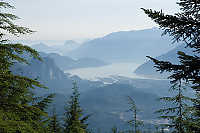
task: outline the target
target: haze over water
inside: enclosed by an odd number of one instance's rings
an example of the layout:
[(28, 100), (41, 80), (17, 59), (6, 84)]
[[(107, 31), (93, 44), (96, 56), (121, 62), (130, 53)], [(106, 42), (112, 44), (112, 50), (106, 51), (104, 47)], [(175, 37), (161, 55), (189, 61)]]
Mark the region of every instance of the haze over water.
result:
[(99, 78), (107, 78), (113, 76), (121, 76), (133, 78), (143, 78), (141, 77), (140, 77), (135, 74), (134, 73), (135, 70), (140, 64), (133, 63), (129, 62), (125, 63), (115, 63), (108, 65), (100, 67), (95, 67), (85, 68), (69, 70), (65, 71), (65, 73), (69, 73), (73, 75), (76, 75), (83, 79), (93, 80), (97, 80)]

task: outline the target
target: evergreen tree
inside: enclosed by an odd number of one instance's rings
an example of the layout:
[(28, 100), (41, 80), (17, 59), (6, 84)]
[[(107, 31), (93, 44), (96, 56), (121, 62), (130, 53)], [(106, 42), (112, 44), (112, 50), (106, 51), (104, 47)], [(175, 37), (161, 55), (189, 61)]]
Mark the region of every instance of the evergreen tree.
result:
[(164, 133), (164, 128), (162, 126), (161, 131), (161, 133)]
[(53, 110), (51, 118), (50, 116), (50, 121), (48, 127), (49, 125), (49, 132), (52, 133), (61, 133), (62, 130), (60, 129), (62, 129), (58, 120), (58, 117), (56, 113), (56, 109), (54, 106)]
[(72, 96), (71, 96), (69, 101), (68, 102), (66, 108), (65, 106), (65, 111), (66, 111), (64, 115), (65, 115), (64, 122), (64, 132), (67, 133), (87, 133), (87, 126), (89, 126), (85, 123), (87, 119), (88, 119), (90, 115), (88, 115), (84, 117), (82, 111), (81, 107), (80, 106), (79, 99), (80, 93), (79, 95), (78, 88), (76, 82), (73, 83), (73, 87), (72, 89), (73, 91)]
[(177, 94), (175, 96), (167, 97), (163, 97), (159, 99), (162, 100), (167, 103), (166, 107), (163, 109), (158, 110), (157, 113), (159, 113), (164, 114), (159, 117), (162, 118), (167, 119), (169, 120), (169, 124), (165, 124), (165, 126), (169, 127), (173, 129), (174, 129), (174, 133), (185, 133), (190, 132), (190, 129), (188, 127), (189, 121), (188, 121), (190, 114), (189, 110), (190, 110), (191, 107), (187, 104), (191, 103), (191, 98), (187, 97), (183, 95), (183, 90), (184, 92), (185, 88), (183, 88), (181, 84), (182, 84), (180, 80), (179, 84), (175, 84), (171, 87), (174, 92), (175, 90)]
[[(164, 30), (163, 35), (168, 34), (172, 37), (174, 42), (180, 42), (188, 48), (193, 49), (193, 54), (189, 55), (185, 53), (180, 51), (177, 53), (179, 57), (179, 64), (174, 64), (168, 61), (162, 61), (149, 57), (149, 58), (153, 60), (158, 71), (163, 72), (169, 72), (172, 74), (168, 77), (173, 85), (177, 84), (181, 81), (182, 82), (186, 82), (192, 85), (192, 87), (196, 94), (196, 98), (192, 99), (194, 106), (190, 108), (191, 116), (187, 119), (188, 124), (187, 125), (191, 131), (196, 133), (200, 132), (200, 105), (199, 99), (200, 83), (200, 41), (200, 0), (181, 0), (177, 3), (180, 7), (180, 12), (173, 15), (167, 15), (160, 11), (154, 11), (151, 9), (143, 9), (146, 14)], [(182, 130), (179, 125), (178, 131), (180, 132)], [(180, 110), (179, 113), (180, 115)]]
[(160, 133), (159, 128), (159, 126), (158, 125), (154, 125), (155, 127), (155, 132), (153, 133)]
[(118, 133), (118, 131), (117, 127), (113, 127), (111, 131), (111, 133)]
[(27, 28), (19, 26), (14, 24), (14, 20), (18, 19), (18, 17), (12, 14), (2, 11), (9, 11), (6, 9), (11, 9), (15, 8), (8, 3), (1, 1), (0, 4), (0, 63), (0, 133), (28, 133), (26, 132), (34, 133), (46, 133), (46, 122), (47, 114), (40, 105), (40, 103), (36, 102), (36, 98), (32, 92), (35, 87), (42, 88), (46, 88), (37, 81), (33, 79), (29, 79), (29, 78), (18, 75), (13, 74), (10, 69), (15, 63), (28, 63), (28, 61), (20, 55), (26, 53), (31, 57), (40, 60), (39, 54), (35, 50), (21, 44), (16, 44), (12, 43), (6, 38), (8, 33), (9, 34), (16, 36), (23, 34), (28, 34), (34, 32)]
[(134, 132), (136, 133), (140, 133), (139, 129), (138, 128), (139, 126), (143, 124), (143, 122), (142, 121), (137, 119), (137, 114), (139, 111), (139, 110), (136, 106), (135, 101), (129, 96), (128, 95), (129, 106), (130, 104), (130, 109), (127, 111), (131, 111), (133, 114), (133, 119), (127, 122), (132, 126), (132, 124), (134, 128)]

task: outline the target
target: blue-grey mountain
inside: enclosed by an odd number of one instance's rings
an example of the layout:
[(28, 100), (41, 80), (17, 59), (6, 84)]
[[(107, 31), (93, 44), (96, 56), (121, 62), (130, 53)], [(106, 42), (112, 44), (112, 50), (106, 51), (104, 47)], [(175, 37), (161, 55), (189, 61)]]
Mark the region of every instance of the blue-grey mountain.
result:
[[(41, 43), (35, 44), (30, 46), (40, 52), (51, 53), (57, 53), (63, 55), (64, 55), (70, 51), (75, 49), (79, 47), (80, 47), (81, 44), (72, 40), (68, 40), (63, 43), (65, 44), (59, 44), (49, 45), (51, 44), (50, 42), (52, 41), (47, 42), (49, 41), (44, 41), (45, 43), (42, 43), (42, 40)], [(46, 42), (48, 44), (45, 44)]]
[(127, 61), (137, 63), (143, 63), (146, 55), (157, 56), (161, 55), (163, 52), (168, 51), (171, 49), (171, 45), (170, 47), (171, 42), (170, 38), (166, 36), (161, 37), (162, 31), (156, 28), (152, 28), (154, 29), (148, 29), (136, 31), (124, 31), (112, 33), (104, 37), (95, 39), (83, 44), (78, 48), (72, 51), (68, 54), (67, 55), (77, 58), (90, 57), (110, 62), (122, 62)]
[(107, 63), (101, 60), (93, 58), (81, 58), (76, 60), (66, 56), (62, 56), (58, 54), (54, 53), (49, 53), (51, 54), (47, 54), (45, 55), (53, 59), (54, 59), (54, 60), (56, 64), (60, 69), (64, 71), (65, 70), (74, 69), (81, 68), (94, 67), (98, 67), (110, 64), (108, 63)]

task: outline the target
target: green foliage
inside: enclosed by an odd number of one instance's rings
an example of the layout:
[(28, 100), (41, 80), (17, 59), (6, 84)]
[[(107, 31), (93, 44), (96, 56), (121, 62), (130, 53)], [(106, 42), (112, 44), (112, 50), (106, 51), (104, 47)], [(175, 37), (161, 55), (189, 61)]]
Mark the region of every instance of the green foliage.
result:
[(35, 80), (24, 77), (19, 75), (15, 75), (9, 70), (16, 62), (21, 63), (28, 63), (26, 59), (21, 56), (23, 54), (28, 53), (31, 58), (35, 58), (41, 60), (38, 53), (33, 49), (27, 46), (20, 44), (14, 44), (9, 42), (6, 38), (6, 33), (16, 36), (23, 34), (33, 33), (33, 31), (27, 28), (19, 26), (14, 24), (14, 20), (19, 18), (13, 14), (1, 12), (5, 9), (15, 8), (9, 4), (5, 2), (0, 2), (0, 43), (0, 133), (28, 133), (26, 132), (34, 133), (42, 133), (46, 132), (46, 122), (45, 118), (47, 118), (47, 113), (45, 113), (41, 103), (37, 103), (35, 100), (34, 95), (32, 91), (35, 87), (42, 88), (46, 88)]
[(111, 133), (118, 133), (118, 129), (115, 127), (113, 127), (111, 131), (113, 132)]
[[(142, 8), (146, 14), (164, 30), (163, 35), (168, 34), (172, 37), (174, 42), (180, 42), (188, 48), (193, 49), (193, 54), (189, 55), (183, 52), (179, 51), (178, 53), (179, 62), (178, 64), (174, 64), (168, 61), (161, 61), (148, 56), (155, 64), (158, 71), (163, 72), (170, 72), (171, 74), (169, 77), (173, 86), (177, 86), (178, 83), (178, 95), (174, 97), (167, 97), (162, 100), (174, 102), (175, 107), (162, 110), (159, 111), (164, 113), (174, 112), (178, 112), (176, 115), (163, 117), (164, 118), (169, 118), (172, 122), (173, 127), (176, 129), (174, 132), (180, 132), (178, 133), (189, 132), (193, 132), (197, 133), (200, 132), (200, 113), (199, 115), (200, 109), (199, 107), (200, 103), (199, 95), (200, 89), (200, 55), (199, 57), (200, 49), (200, 16), (199, 12), (200, 6), (200, 0), (181, 0), (177, 3), (180, 7), (180, 12), (173, 15), (167, 15), (160, 11), (154, 11), (151, 9), (146, 9)], [(179, 82), (185, 82), (191, 85), (194, 90), (194, 93), (196, 93), (196, 98), (189, 98), (182, 96), (182, 90), (181, 86)], [(193, 107), (185, 107), (188, 105), (183, 104), (183, 100), (189, 100), (193, 102)]]
[[(121, 131), (116, 127), (115, 126), (111, 129), (111, 133), (133, 133), (130, 131)], [(138, 131), (138, 133), (139, 133), (139, 132)]]
[(38, 108), (43, 111), (46, 111), (48, 108), (48, 104), (52, 103), (53, 99), (55, 95), (56, 94), (50, 94), (45, 97), (36, 97), (34, 100), (35, 104), (34, 102), (34, 106)]
[(190, 131), (190, 130), (188, 127), (189, 122), (188, 120), (190, 116), (191, 110), (190, 111), (191, 106), (189, 106), (189, 102), (190, 104), (192, 99), (183, 95), (183, 91), (186, 89), (181, 86), (181, 81), (179, 84), (175, 84), (171, 87), (174, 93), (176, 93), (175, 96), (167, 97), (163, 97), (159, 99), (165, 102), (166, 102), (167, 107), (166, 107), (163, 109), (158, 110), (157, 113), (161, 113), (162, 114), (160, 117), (160, 118), (167, 119), (169, 120), (169, 124), (165, 124), (165, 126), (169, 127), (174, 129), (174, 132), (182, 133), (186, 133)]
[(64, 122), (64, 132), (67, 133), (87, 133), (87, 126), (89, 126), (85, 123), (86, 121), (90, 116), (91, 115), (83, 116), (82, 110), (80, 106), (79, 99), (80, 93), (79, 95), (78, 88), (76, 82), (73, 83), (73, 89), (72, 87), (73, 92), (71, 98), (70, 96), (70, 100), (69, 100), (65, 109), (66, 111), (64, 115), (65, 115)]
[(54, 106), (53, 110), (51, 118), (50, 116), (50, 121), (48, 126), (49, 128), (49, 132), (52, 133), (61, 133), (62, 131), (62, 129), (59, 122), (58, 117), (56, 113), (56, 110)]
[(1, 1), (0, 4), (0, 10), (1, 8), (0, 17), (0, 26), (1, 30), (0, 35), (0, 41), (1, 39), (0, 43), (2, 43), (7, 41), (9, 40), (5, 39), (6, 35), (6, 33), (11, 34), (17, 36), (21, 35), (22, 34), (26, 34), (34, 32), (28, 28), (16, 25), (13, 21), (19, 19), (19, 17), (15, 15), (5, 12), (6, 13), (2, 12), (5, 9), (14, 9), (14, 7), (9, 4), (9, 3)]

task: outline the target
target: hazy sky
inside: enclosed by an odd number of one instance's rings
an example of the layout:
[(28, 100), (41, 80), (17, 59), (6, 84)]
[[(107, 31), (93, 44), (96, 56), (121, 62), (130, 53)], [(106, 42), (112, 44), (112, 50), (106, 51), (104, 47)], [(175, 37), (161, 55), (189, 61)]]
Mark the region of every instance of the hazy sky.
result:
[(164, 12), (172, 13), (178, 10), (178, 8), (176, 4), (177, 0), (10, 0), (12, 4), (14, 4), (16, 8), (15, 13), (23, 19), (19, 21), (21, 25), (27, 26), (38, 32), (28, 37), (24, 37), (23, 39), (39, 40), (63, 40), (83, 38), (92, 38), (102, 36), (109, 33), (118, 31), (131, 30), (150, 28), (156, 25), (142, 12), (141, 7), (150, 8), (158, 10), (163, 9)]

